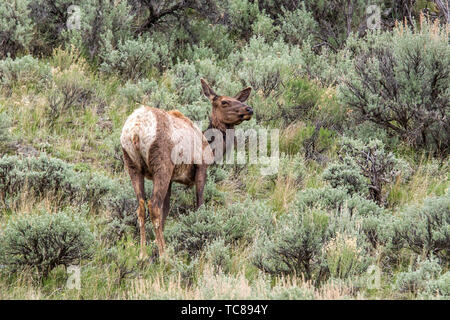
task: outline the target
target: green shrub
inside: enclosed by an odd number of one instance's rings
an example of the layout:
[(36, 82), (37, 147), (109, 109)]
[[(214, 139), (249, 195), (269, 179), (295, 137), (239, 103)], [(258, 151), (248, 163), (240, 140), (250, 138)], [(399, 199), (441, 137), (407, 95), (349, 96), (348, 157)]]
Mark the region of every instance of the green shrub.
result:
[[(319, 122), (317, 125), (305, 124), (302, 122), (296, 121), (289, 125), (280, 135), (280, 151), (292, 155), (301, 154), (308, 160), (312, 160), (323, 163), (328, 161), (327, 153), (335, 142), (335, 132), (324, 127)], [(289, 117), (287, 115), (285, 119), (289, 121)], [(277, 112), (281, 118), (281, 112)], [(281, 121), (284, 122), (284, 119), (280, 118)]]
[(199, 100), (199, 93), (201, 89), (201, 85), (198, 80), (199, 76), (195, 64), (184, 61), (185, 62), (180, 62), (175, 65), (174, 66), (171, 71), (173, 79), (174, 88), (179, 96), (182, 103), (191, 103), (195, 101)]
[(266, 40), (270, 43), (272, 43), (275, 39), (276, 38), (280, 28), (279, 26), (275, 25), (275, 21), (270, 17), (264, 13), (260, 13), (257, 17), (252, 26), (252, 33), (256, 36), (264, 36)]
[(297, 206), (302, 209), (315, 207), (324, 209), (330, 211), (335, 211), (339, 214), (342, 212), (344, 203), (349, 197), (345, 189), (339, 188), (331, 188), (312, 188), (304, 190), (299, 192), (297, 198)]
[(310, 125), (306, 126), (306, 137), (308, 137), (303, 140), (302, 144), (305, 154), (305, 158), (314, 160), (320, 163), (326, 162), (328, 159), (324, 153), (330, 149), (334, 141), (335, 132), (326, 128), (319, 122), (314, 125)]
[(128, 80), (123, 87), (119, 89), (120, 95), (126, 99), (128, 103), (144, 103), (148, 101), (150, 96), (155, 90), (158, 86), (155, 80), (149, 80), (145, 78), (137, 81), (136, 82)]
[(289, 11), (283, 8), (283, 13), (280, 17), (281, 25), (281, 33), (285, 41), (292, 44), (297, 45), (301, 45), (304, 41), (312, 39), (314, 31), (318, 29), (317, 23), (314, 19), (311, 13), (306, 10), (303, 5), (303, 8), (294, 10), (295, 11)]
[(95, 96), (95, 92), (94, 85), (90, 78), (89, 79), (82, 67), (74, 64), (68, 69), (54, 73), (54, 84), (48, 98), (49, 102), (47, 110), (47, 114), (48, 120), (51, 126), (54, 126), (58, 118), (63, 114), (74, 108), (78, 108), (84, 110), (93, 100)]
[(373, 261), (368, 253), (379, 245), (384, 245), (392, 238), (392, 232), (388, 227), (391, 221), (381, 208), (371, 201), (363, 198), (357, 194), (349, 195), (343, 188), (323, 188), (321, 189), (308, 189), (299, 193), (291, 211), (279, 218), (275, 227), (259, 234), (254, 251), (253, 262), (257, 267), (265, 272), (275, 275), (290, 274), (304, 274), (307, 279), (313, 280), (317, 284), (329, 277), (345, 279), (351, 277), (361, 275)]
[[(357, 194), (349, 195), (346, 189), (340, 188), (331, 188), (327, 188), (313, 189), (309, 189), (299, 192), (296, 201), (296, 205), (300, 210), (317, 209), (327, 210), (330, 214), (332, 218), (331, 222), (334, 226), (335, 231), (345, 232), (350, 227), (352, 230), (356, 228), (361, 235), (366, 238), (362, 240), (370, 243), (374, 249), (380, 244), (386, 244), (392, 239), (392, 231), (389, 227), (392, 223), (389, 215), (385, 214), (384, 210), (375, 203), (362, 197)], [(346, 226), (343, 217), (348, 214), (350, 226)]]
[[(289, 21), (298, 18), (298, 21), (292, 26), (299, 27), (306, 27), (310, 26), (306, 22), (312, 23), (314, 20), (315, 27), (310, 31), (320, 46), (327, 46), (331, 48), (335, 51), (339, 50), (345, 43), (345, 41), (351, 32), (363, 28), (366, 15), (367, 1), (361, 0), (353, 0), (349, 2), (345, 0), (330, 0), (326, 1), (308, 0), (301, 1), (281, 0), (258, 0), (260, 11), (264, 10), (269, 15), (273, 18), (277, 18), (277, 22), (281, 23), (285, 20)], [(374, 0), (372, 3), (379, 5), (382, 9), (385, 8), (383, 1)], [(297, 15), (297, 13), (304, 11), (310, 13), (307, 15)], [(289, 13), (293, 14), (295, 17), (290, 17)], [(305, 20), (304, 24), (300, 23)], [(297, 31), (302, 34), (301, 30)]]
[(379, 204), (384, 203), (383, 194), (383, 187), (388, 183), (393, 181), (398, 177), (408, 178), (411, 172), (409, 166), (403, 161), (397, 158), (391, 153), (386, 152), (382, 142), (375, 139), (365, 143), (361, 141), (343, 137), (340, 148), (338, 152), (341, 163), (350, 168), (358, 168), (360, 172), (368, 181), (369, 197)]
[[(109, 215), (106, 221), (105, 220), (106, 225), (101, 235), (101, 238), (112, 244), (116, 243), (127, 235), (131, 235), (134, 239), (138, 239), (140, 235), (140, 229), (137, 214), (138, 203), (130, 182), (127, 178), (127, 184), (117, 182), (112, 185), (102, 200), (104, 208), (109, 211)], [(147, 239), (149, 242), (154, 238), (153, 227), (150, 219), (146, 219), (146, 223), (145, 226), (147, 235)], [(146, 183), (146, 198), (150, 200), (152, 189)]]
[(222, 271), (226, 273), (230, 272), (231, 264), (231, 259), (230, 246), (226, 245), (224, 239), (217, 239), (209, 244), (205, 250), (205, 256), (208, 262), (210, 262), (213, 266), (215, 271), (218, 272)]
[(341, 233), (337, 232), (335, 236), (325, 245), (324, 249), (325, 261), (331, 276), (333, 278), (345, 279), (354, 277), (362, 274), (368, 267), (368, 259), (365, 255), (364, 248), (358, 244), (358, 240), (356, 236), (353, 236), (346, 233)]
[(400, 144), (400, 140), (394, 137), (390, 137), (385, 129), (374, 123), (369, 121), (365, 121), (355, 126), (350, 125), (344, 132), (343, 134), (356, 140), (360, 140), (364, 143), (367, 143), (375, 139), (380, 140), (389, 150), (393, 150)]
[(269, 236), (259, 238), (254, 252), (253, 262), (257, 267), (265, 272), (276, 275), (287, 274), (295, 274), (299, 275), (303, 274), (308, 281), (314, 277), (318, 280), (325, 275), (324, 270), (322, 248), (332, 236), (328, 228), (329, 222), (329, 218), (327, 214), (321, 211), (311, 210), (300, 212), (293, 212), (283, 216), (278, 220), (275, 232)]
[(351, 51), (355, 54), (350, 66), (345, 69), (340, 90), (343, 103), (352, 107), (354, 117), (361, 121), (368, 120), (386, 129), (391, 135), (399, 137), (416, 147), (426, 149), (448, 155), (450, 138), (449, 95), (448, 85), (450, 74), (448, 61), (450, 57), (450, 48), (448, 44), (448, 31), (445, 26), (433, 25), (429, 24), (425, 21), (419, 26), (411, 27), (403, 25), (392, 32), (380, 33), (371, 33), (366, 40), (362, 40), (348, 43)]
[(0, 241), (0, 262), (11, 272), (17, 272), (25, 268), (35, 268), (40, 276), (45, 278), (51, 270), (60, 265), (68, 266), (72, 264), (79, 264), (82, 259), (87, 259), (91, 257), (93, 253), (92, 248), (94, 240), (94, 236), (89, 230), (87, 224), (77, 215), (64, 212), (54, 213), (44, 212), (40, 214), (34, 214), (13, 218), (8, 223), (1, 234)]
[(354, 166), (349, 165), (340, 163), (333, 163), (327, 167), (327, 169), (323, 172), (322, 177), (325, 181), (329, 182), (333, 188), (337, 188), (341, 187), (347, 191), (350, 195), (357, 194), (363, 195), (367, 194), (368, 190), (367, 183), (365, 177), (361, 174), (359, 169)]
[(285, 101), (285, 106), (280, 109), (280, 116), (284, 119), (286, 123), (289, 123), (296, 120), (300, 120), (304, 121), (313, 119), (315, 109), (323, 92), (323, 90), (314, 82), (304, 78), (296, 78), (286, 82), (283, 94)]
[(218, 239), (222, 239), (226, 245), (231, 244), (241, 241), (248, 243), (259, 233), (265, 233), (273, 227), (271, 219), (271, 213), (266, 204), (255, 202), (247, 201), (243, 203), (237, 203), (227, 207), (215, 209), (211, 206), (202, 206), (196, 211), (192, 211), (185, 215), (181, 215), (174, 224), (169, 227), (166, 231), (167, 239), (174, 247), (176, 251), (185, 251), (193, 255), (201, 251), (209, 244)]
[[(92, 60), (101, 63), (104, 56), (118, 49), (119, 46), (128, 40), (133, 40), (133, 21), (135, 18), (135, 12), (133, 12), (129, 1), (99, 0), (82, 0), (77, 3), (80, 9), (80, 29), (74, 29), (68, 30), (64, 25), (61, 29), (63, 30), (59, 32), (54, 28), (59, 24), (51, 23), (50, 19), (54, 19), (59, 20), (58, 10), (52, 10), (52, 2), (54, 3), (53, 8), (57, 7), (64, 17), (68, 7), (74, 3), (66, 0), (51, 1), (47, 0), (43, 0), (45, 3), (44, 8), (50, 12), (47, 16), (49, 20), (45, 19), (46, 23), (50, 24), (48, 29), (53, 31), (48, 33), (47, 43), (50, 43), (57, 39), (64, 41), (64, 43), (73, 45), (77, 48)], [(62, 24), (66, 24), (65, 20)]]
[(29, 16), (31, 10), (29, 9), (30, 0), (5, 0), (0, 3), (0, 60), (8, 56), (14, 57), (21, 51), (26, 51), (29, 47), (33, 34), (34, 25)]
[[(228, 28), (226, 26), (218, 24), (212, 24), (207, 20), (193, 20), (191, 24), (192, 29), (192, 33), (196, 35), (199, 43), (197, 44), (191, 45), (191, 41), (188, 41), (188, 47), (183, 51), (178, 54), (174, 55), (182, 60), (193, 61), (199, 59), (211, 58), (217, 55), (217, 58), (224, 59), (232, 52), (236, 45), (232, 38)], [(177, 50), (184, 49), (173, 44), (173, 50), (179, 49)], [(163, 35), (166, 42), (167, 40), (167, 35)]]
[(6, 154), (9, 149), (10, 149), (8, 143), (10, 142), (11, 138), (8, 130), (10, 126), (11, 122), (10, 119), (5, 112), (0, 111), (0, 155)]
[[(23, 194), (40, 199), (44, 197), (51, 197), (57, 200), (57, 206), (61, 208), (66, 205), (72, 205), (79, 206), (86, 205), (91, 209), (95, 211), (102, 209), (110, 213), (101, 237), (113, 244), (127, 234), (131, 234), (135, 237), (139, 237), (139, 228), (136, 212), (138, 205), (131, 183), (128, 178), (124, 181), (110, 179), (102, 174), (85, 171), (78, 171), (75, 166), (60, 160), (42, 155), (38, 158), (21, 158), (17, 156), (5, 156), (0, 159), (0, 205), (7, 208), (13, 209), (17, 200), (22, 198)], [(149, 235), (153, 235), (150, 219), (147, 219), (147, 231)], [(150, 198), (152, 189), (147, 185), (146, 198)]]
[(427, 198), (422, 206), (418, 207), (411, 206), (401, 213), (395, 224), (395, 236), (404, 241), (407, 247), (419, 255), (425, 254), (428, 258), (431, 254), (442, 257), (448, 261), (450, 252), (450, 192), (443, 196)]
[(174, 226), (166, 231), (168, 241), (173, 244), (176, 251), (180, 251), (184, 250), (193, 255), (200, 251), (209, 243), (219, 238), (223, 235), (223, 227), (221, 224), (220, 216), (214, 211), (203, 206), (199, 210), (191, 212), (187, 215), (181, 216)]
[(193, 63), (185, 61), (177, 63), (170, 72), (173, 79), (173, 83), (174, 91), (178, 94), (180, 104), (187, 104), (189, 109), (197, 105), (196, 109), (186, 112), (192, 116), (194, 120), (206, 120), (209, 113), (210, 102), (205, 100), (199, 93), (202, 89), (198, 78), (202, 77), (208, 80), (215, 89), (218, 94), (229, 95), (233, 96), (242, 89), (240, 84), (232, 80), (233, 76), (230, 71), (225, 69), (220, 66), (214, 56), (201, 59), (196, 59)]
[(352, 195), (352, 196), (348, 194), (346, 189), (340, 188), (334, 188), (324, 187), (326, 188), (311, 189), (307, 189), (298, 193), (296, 204), (299, 208), (319, 208), (334, 212), (339, 215), (347, 208), (349, 211), (350, 215), (369, 216), (375, 216), (383, 213), (383, 209), (371, 200), (368, 200), (356, 194)]
[(244, 82), (252, 86), (255, 92), (266, 98), (270, 96), (279, 94), (280, 86), (287, 81), (300, 64), (299, 55), (299, 49), (288, 45), (282, 41), (278, 40), (271, 44), (267, 43), (264, 37), (256, 36), (251, 38), (249, 42), (240, 52), (231, 54), (228, 59), (230, 66), (235, 69), (232, 71)]
[(313, 291), (307, 288), (294, 286), (290, 287), (278, 286), (274, 286), (269, 295), (269, 299), (274, 300), (314, 300), (315, 296)]
[(115, 182), (101, 174), (92, 174), (88, 172), (77, 172), (74, 166), (66, 163), (61, 160), (42, 155), (37, 158), (23, 158), (16, 156), (5, 156), (0, 159), (0, 200), (3, 206), (11, 206), (25, 191), (30, 196), (40, 198), (46, 196), (51, 196), (59, 199), (59, 205), (70, 204), (76, 205), (87, 204), (97, 211), (105, 202), (105, 198), (114, 187)]
[(4, 89), (11, 90), (14, 86), (33, 85), (38, 89), (42, 89), (45, 85), (49, 83), (51, 76), (50, 66), (41, 62), (37, 59), (27, 55), (20, 58), (13, 59), (9, 57), (3, 60), (0, 60), (0, 83)]
[(253, 2), (248, 0), (229, 0), (229, 7), (230, 21), (231, 29), (238, 33), (242, 37), (249, 39), (252, 34), (252, 26), (256, 21), (260, 13), (257, 2)]
[(129, 39), (119, 42), (116, 49), (112, 47), (106, 47), (101, 56), (103, 61), (99, 70), (109, 74), (116, 73), (120, 74), (124, 78), (137, 80), (145, 76), (155, 67), (159, 72), (168, 67), (170, 60), (170, 55), (169, 48), (164, 44), (155, 43), (150, 37), (142, 37), (135, 39)]
[[(416, 293), (425, 291), (429, 291), (443, 295), (449, 295), (449, 284), (442, 286), (439, 280), (442, 272), (442, 268), (434, 259), (428, 260), (418, 261), (416, 270), (411, 270), (407, 272), (399, 273), (396, 278), (395, 286), (397, 290), (403, 293), (408, 292)], [(448, 279), (448, 275), (443, 275), (441, 280)]]
[(99, 156), (104, 161), (104, 166), (111, 170), (111, 172), (116, 173), (120, 173), (124, 171), (123, 153), (121, 144), (120, 143), (121, 128), (114, 129), (109, 135), (104, 138), (104, 144), (99, 145), (98, 149), (100, 152)]
[(426, 291), (420, 295), (424, 297), (425, 299), (429, 299), (429, 296), (438, 296), (443, 298), (441, 299), (446, 299), (447, 301), (450, 297), (450, 272), (448, 271), (447, 271), (437, 279), (429, 281), (427, 285)]

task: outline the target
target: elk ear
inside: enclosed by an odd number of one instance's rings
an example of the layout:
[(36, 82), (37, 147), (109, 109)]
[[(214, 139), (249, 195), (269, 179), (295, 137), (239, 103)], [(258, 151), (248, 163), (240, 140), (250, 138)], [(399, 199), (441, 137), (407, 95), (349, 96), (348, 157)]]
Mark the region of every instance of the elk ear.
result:
[(249, 98), (252, 88), (250, 87), (248, 87), (246, 88), (240, 92), (235, 96), (235, 99), (243, 103), (244, 102)]
[(208, 99), (212, 100), (217, 96), (216, 94), (209, 85), (203, 78), (201, 78), (201, 82), (202, 88), (204, 94)]

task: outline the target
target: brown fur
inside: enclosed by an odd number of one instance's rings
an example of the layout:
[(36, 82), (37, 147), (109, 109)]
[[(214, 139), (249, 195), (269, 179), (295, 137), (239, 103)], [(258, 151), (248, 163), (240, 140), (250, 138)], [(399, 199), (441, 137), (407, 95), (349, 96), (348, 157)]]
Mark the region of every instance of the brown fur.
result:
[[(170, 199), (172, 180), (189, 186), (196, 185), (196, 209), (204, 203), (203, 192), (206, 181), (208, 165), (204, 158), (201, 164), (174, 164), (171, 159), (171, 154), (174, 147), (169, 128), (171, 121), (170, 117), (175, 117), (184, 121), (194, 129), (194, 123), (177, 110), (165, 111), (147, 106), (147, 110), (152, 113), (156, 121), (156, 137), (149, 147), (147, 159), (134, 155), (134, 162), (123, 145), (124, 161), (125, 167), (129, 173), (135, 193), (139, 203), (139, 207), (137, 211), (140, 228), (141, 242), (141, 256), (146, 255), (144, 250), (146, 241), (145, 228), (145, 200), (144, 177), (153, 181), (153, 193), (147, 204), (151, 221), (154, 226), (159, 253), (164, 253), (165, 243), (163, 235), (164, 224), (170, 209)], [(225, 134), (225, 129), (232, 129), (236, 125), (251, 118), (253, 110), (244, 103), (250, 94), (251, 88), (246, 88), (233, 98), (225, 96), (217, 96), (205, 81), (201, 78), (203, 93), (211, 100), (212, 108), (210, 127), (221, 130)], [(142, 132), (134, 130), (145, 127), (145, 118), (140, 117), (134, 123), (132, 128), (123, 129), (124, 142), (133, 132)], [(132, 143), (136, 151), (144, 147), (138, 134), (133, 133)], [(204, 138), (202, 149), (209, 148), (208, 143)], [(148, 137), (144, 136), (143, 141)]]
[(192, 127), (193, 125), (192, 121), (179, 111), (177, 110), (171, 110), (167, 112), (167, 113), (171, 115), (181, 119), (185, 121), (191, 125)]

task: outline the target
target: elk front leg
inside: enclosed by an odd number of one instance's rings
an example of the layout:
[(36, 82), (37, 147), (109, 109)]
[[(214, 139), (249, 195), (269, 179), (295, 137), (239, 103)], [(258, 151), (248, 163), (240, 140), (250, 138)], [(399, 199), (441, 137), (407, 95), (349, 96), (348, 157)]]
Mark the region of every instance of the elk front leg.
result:
[(195, 176), (196, 196), (196, 210), (204, 203), (204, 199), (203, 195), (204, 187), (206, 183), (207, 173), (207, 165), (198, 165), (197, 168)]

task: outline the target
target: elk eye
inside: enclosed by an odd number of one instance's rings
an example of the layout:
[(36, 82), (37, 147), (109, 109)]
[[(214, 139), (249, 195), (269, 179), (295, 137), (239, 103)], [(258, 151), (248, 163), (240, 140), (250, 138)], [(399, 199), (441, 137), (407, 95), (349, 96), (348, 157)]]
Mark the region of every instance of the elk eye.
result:
[(227, 101), (223, 101), (221, 102), (223, 106), (225, 106), (229, 105), (229, 102)]

